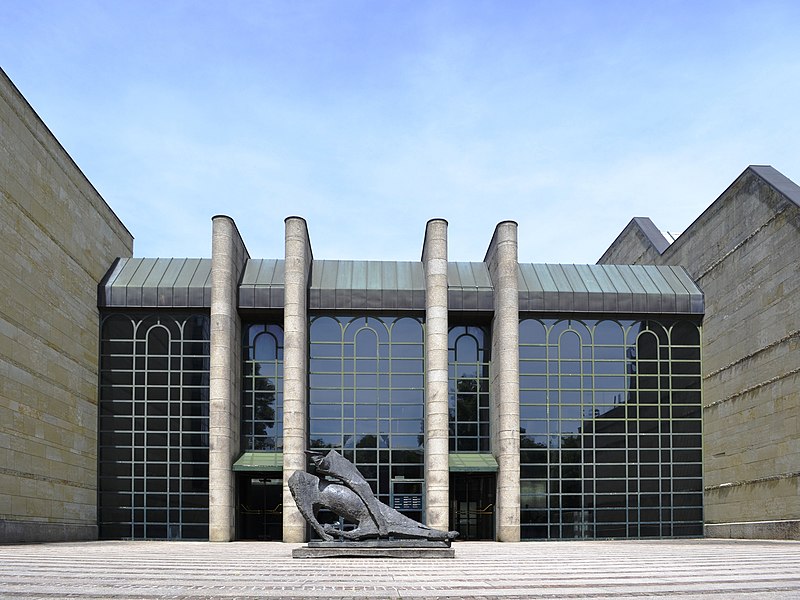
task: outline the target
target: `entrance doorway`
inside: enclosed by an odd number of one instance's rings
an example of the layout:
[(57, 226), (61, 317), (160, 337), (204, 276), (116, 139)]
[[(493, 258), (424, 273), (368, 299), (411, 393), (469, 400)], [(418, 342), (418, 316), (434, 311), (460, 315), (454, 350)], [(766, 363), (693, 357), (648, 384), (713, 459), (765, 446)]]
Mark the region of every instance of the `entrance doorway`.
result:
[(282, 482), (280, 473), (252, 472), (237, 473), (237, 538), (241, 540), (255, 540), (278, 541), (282, 540)]
[(496, 478), (495, 473), (452, 473), (450, 479), (450, 528), (460, 532), (459, 540), (494, 540), (494, 534)]

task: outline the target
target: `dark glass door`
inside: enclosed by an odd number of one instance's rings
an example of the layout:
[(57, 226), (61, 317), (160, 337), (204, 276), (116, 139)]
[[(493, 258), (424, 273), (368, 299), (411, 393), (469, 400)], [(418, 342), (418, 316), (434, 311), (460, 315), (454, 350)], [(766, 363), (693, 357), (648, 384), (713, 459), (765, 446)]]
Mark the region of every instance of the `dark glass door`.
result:
[(261, 540), (280, 541), (282, 537), (282, 489), (280, 473), (265, 473), (250, 472), (239, 473), (237, 481), (238, 497), (237, 511), (238, 539), (243, 540)]
[(496, 477), (495, 473), (452, 473), (450, 480), (450, 528), (460, 532), (459, 540), (494, 540), (495, 499)]

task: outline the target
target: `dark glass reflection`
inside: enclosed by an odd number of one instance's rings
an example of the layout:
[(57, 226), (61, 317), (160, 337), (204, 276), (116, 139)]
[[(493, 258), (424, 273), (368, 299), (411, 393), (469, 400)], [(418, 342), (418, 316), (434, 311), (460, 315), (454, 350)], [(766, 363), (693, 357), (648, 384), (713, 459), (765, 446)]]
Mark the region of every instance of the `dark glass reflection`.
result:
[(98, 522), (100, 539), (132, 538), (137, 539), (206, 539), (208, 535), (208, 408), (209, 320), (206, 315), (160, 314), (156, 316), (129, 314), (112, 314), (104, 317), (101, 324), (101, 340), (98, 448)]
[(489, 347), (488, 334), (485, 328), (473, 326), (454, 326), (449, 330), (449, 444), (451, 452), (486, 452), (490, 451), (489, 430), (490, 417), (489, 400)]
[(524, 319), (520, 324), (521, 512), (523, 539), (702, 535), (702, 486), (700, 368), (699, 328), (694, 323), (626, 320)]
[(244, 327), (243, 370), (243, 378), (241, 416), (241, 438), (242, 450), (259, 451), (278, 451), (282, 450), (283, 430), (283, 328), (276, 324), (251, 324)]
[(398, 492), (398, 486), (423, 479), (424, 409), (424, 360), (423, 327), (420, 319), (407, 317), (340, 317), (320, 316), (312, 318), (310, 325), (309, 364), (309, 447), (314, 448), (335, 448), (356, 464), (382, 501), (391, 504), (394, 500), (411, 518), (422, 519), (421, 493), (418, 501)]

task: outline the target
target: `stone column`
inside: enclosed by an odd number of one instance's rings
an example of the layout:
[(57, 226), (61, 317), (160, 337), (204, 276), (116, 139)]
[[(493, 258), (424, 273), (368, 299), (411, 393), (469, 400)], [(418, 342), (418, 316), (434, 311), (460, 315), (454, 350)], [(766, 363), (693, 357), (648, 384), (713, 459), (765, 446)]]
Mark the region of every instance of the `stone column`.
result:
[(230, 217), (219, 215), (212, 218), (211, 299), (210, 314), (209, 465), (209, 540), (225, 542), (230, 541), (235, 537), (235, 483), (232, 470), (232, 464), (239, 449), (239, 422), (241, 387), (241, 323), (238, 313), (238, 282), (249, 256), (235, 223)]
[(449, 426), (448, 403), (448, 340), (447, 221), (435, 218), (427, 223), (422, 257), (426, 286), (425, 362), (426, 366), (425, 391), (425, 507), (427, 525), (433, 528), (445, 530), (449, 529)]
[(307, 438), (307, 374), (308, 320), (307, 309), (308, 285), (312, 256), (306, 221), (299, 217), (288, 217), (285, 221), (285, 284), (284, 325), (284, 393), (283, 450), (283, 542), (304, 542), (306, 537), (306, 522), (296, 507), (288, 487), (288, 479), (296, 470), (304, 471), (306, 467), (305, 453)]
[(485, 258), (494, 288), (494, 316), (492, 326), (492, 364), (490, 390), (492, 401), (492, 451), (498, 463), (496, 515), (496, 529), (498, 541), (513, 542), (520, 540), (520, 497), (519, 380), (519, 313), (517, 223), (509, 220), (498, 224)]

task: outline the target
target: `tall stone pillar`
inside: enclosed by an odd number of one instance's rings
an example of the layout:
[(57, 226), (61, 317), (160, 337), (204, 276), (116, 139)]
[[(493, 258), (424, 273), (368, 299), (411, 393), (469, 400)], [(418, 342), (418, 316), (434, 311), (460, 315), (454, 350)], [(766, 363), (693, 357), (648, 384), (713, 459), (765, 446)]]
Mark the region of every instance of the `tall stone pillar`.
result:
[(425, 339), (426, 370), (425, 391), (425, 505), (427, 526), (444, 530), (449, 529), (449, 426), (448, 403), (448, 342), (447, 221), (435, 218), (427, 223), (422, 257), (426, 286), (426, 316)]
[(209, 540), (225, 542), (230, 541), (235, 537), (235, 483), (231, 466), (239, 449), (241, 378), (241, 323), (238, 313), (238, 283), (249, 256), (243, 241), (234, 222), (230, 217), (219, 215), (212, 218), (211, 299), (210, 314), (209, 465)]
[(498, 463), (496, 515), (497, 541), (511, 542), (520, 541), (520, 452), (519, 381), (519, 308), (517, 222), (505, 221), (498, 224), (485, 258), (494, 288), (494, 316), (492, 326), (492, 365), (490, 387), (492, 402), (492, 451)]
[(306, 221), (299, 217), (288, 217), (285, 221), (285, 284), (284, 329), (283, 481), (283, 542), (304, 542), (306, 535), (306, 524), (293, 499), (288, 487), (288, 479), (296, 470), (304, 471), (306, 467), (305, 453), (307, 438), (307, 375), (308, 319), (307, 310), (308, 284), (312, 259), (312, 255)]

